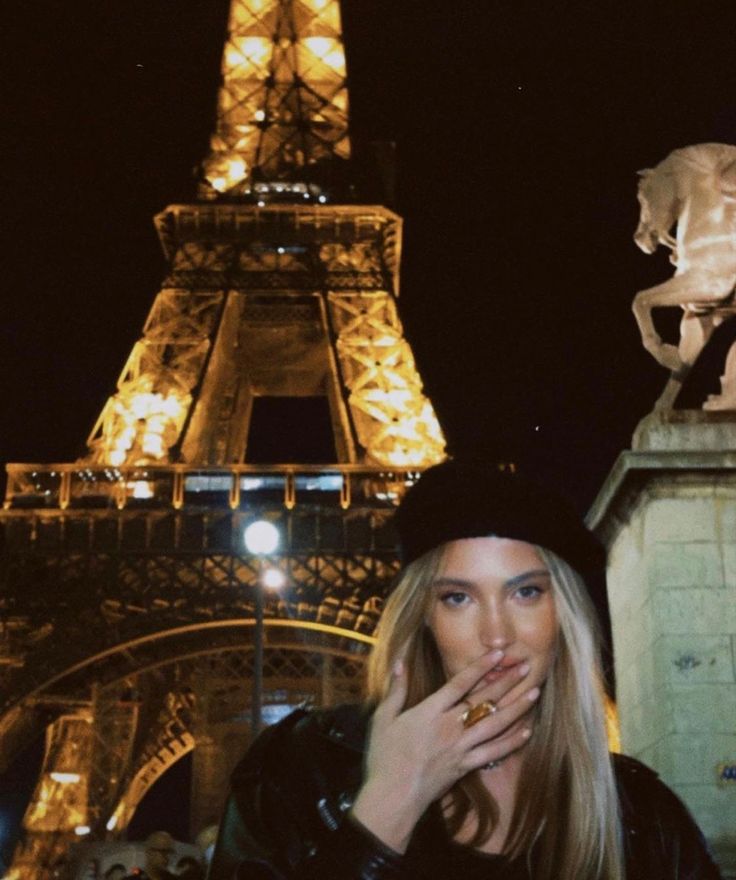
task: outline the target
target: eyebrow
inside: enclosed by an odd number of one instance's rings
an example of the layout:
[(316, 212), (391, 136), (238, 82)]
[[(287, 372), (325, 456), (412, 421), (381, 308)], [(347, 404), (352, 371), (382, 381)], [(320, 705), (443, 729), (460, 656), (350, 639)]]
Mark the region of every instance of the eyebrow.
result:
[(550, 572), (546, 569), (536, 569), (534, 570), (530, 570), (513, 577), (505, 582), (505, 586), (513, 586), (530, 578), (538, 577), (542, 576), (546, 577), (550, 577)]
[(463, 587), (471, 587), (474, 582), (458, 578), (444, 577), (438, 577), (432, 581), (431, 586), (434, 587), (446, 587), (450, 586)]
[[(441, 576), (432, 581), (432, 588), (449, 587), (456, 587), (471, 588), (475, 585), (473, 581), (460, 578)], [(551, 573), (546, 569), (536, 569), (523, 572), (503, 582), (505, 587), (512, 587), (531, 578), (543, 576), (549, 578)]]

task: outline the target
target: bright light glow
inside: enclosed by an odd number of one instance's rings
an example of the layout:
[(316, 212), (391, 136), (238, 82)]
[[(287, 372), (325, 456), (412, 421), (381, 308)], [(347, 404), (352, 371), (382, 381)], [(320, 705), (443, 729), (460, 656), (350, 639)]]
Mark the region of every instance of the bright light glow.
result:
[(240, 181), (246, 176), (246, 164), (244, 160), (240, 159), (231, 159), (228, 164), (228, 175), (231, 180)]
[(266, 588), (278, 590), (285, 584), (286, 579), (284, 574), (280, 569), (274, 568), (267, 568), (262, 575), (262, 583)]
[(386, 334), (374, 340), (372, 340), (372, 344), (378, 346), (390, 346), (400, 344), (401, 340), (397, 335), (392, 335)]
[(397, 410), (406, 412), (413, 399), (412, 391), (399, 389), (395, 388), (387, 391), (380, 389), (369, 389), (364, 394), (365, 399), (373, 402), (384, 403)]
[(339, 41), (333, 38), (323, 37), (308, 37), (304, 39), (304, 43), (311, 53), (333, 69), (343, 71), (345, 66), (345, 60), (343, 48)]
[(149, 391), (138, 391), (129, 395), (122, 391), (113, 400), (113, 410), (114, 420), (109, 434), (107, 460), (112, 466), (119, 466), (125, 463), (134, 446), (138, 445), (141, 452), (150, 458), (160, 460), (165, 457), (168, 447), (178, 435), (178, 430), (186, 411), (186, 401), (173, 391), (169, 391), (166, 395)]
[(259, 122), (265, 120), (265, 115), (266, 117), (265, 111), (261, 109), (255, 111), (254, 115), (254, 119)]
[(388, 463), (397, 467), (422, 466), (426, 461), (426, 453), (420, 449), (414, 450), (395, 450), (384, 455)]
[(81, 778), (80, 774), (71, 772), (63, 772), (55, 771), (50, 773), (51, 779), (59, 783), (66, 784), (79, 782)]
[(278, 530), (271, 522), (264, 520), (259, 520), (250, 524), (244, 531), (244, 540), (246, 548), (248, 552), (256, 555), (267, 555), (275, 552), (280, 542), (280, 534)]
[(136, 499), (150, 499), (154, 497), (153, 484), (147, 481), (142, 480), (136, 481), (128, 485), (132, 488), (132, 496)]
[(113, 831), (117, 825), (118, 819), (118, 814), (113, 814), (109, 819), (105, 826), (108, 831)]
[(247, 167), (245, 161), (239, 158), (227, 160), (224, 164), (218, 166), (219, 173), (209, 179), (212, 186), (218, 192), (225, 192), (244, 179), (247, 174)]
[(74, 828), (75, 835), (80, 836), (84, 836), (88, 835), (91, 831), (90, 827), (86, 825), (79, 825)]
[(235, 66), (238, 64), (242, 64), (244, 60), (258, 64), (262, 64), (270, 53), (273, 46), (272, 40), (264, 37), (253, 36), (242, 38), (234, 41), (237, 52), (227, 52), (227, 58), (228, 64)]
[(335, 44), (336, 40), (326, 37), (306, 37), (304, 42), (308, 49), (315, 55), (320, 58), (327, 54)]
[(325, 64), (337, 71), (343, 73), (345, 69), (345, 57), (342, 47), (338, 47), (333, 51), (326, 54), (322, 59)]

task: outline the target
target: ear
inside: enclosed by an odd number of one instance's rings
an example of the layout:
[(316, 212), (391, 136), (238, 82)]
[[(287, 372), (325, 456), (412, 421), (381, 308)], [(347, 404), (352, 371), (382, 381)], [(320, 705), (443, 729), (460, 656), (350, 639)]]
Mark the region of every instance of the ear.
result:
[(719, 174), (719, 188), (721, 192), (730, 196), (736, 196), (736, 159), (724, 167)]

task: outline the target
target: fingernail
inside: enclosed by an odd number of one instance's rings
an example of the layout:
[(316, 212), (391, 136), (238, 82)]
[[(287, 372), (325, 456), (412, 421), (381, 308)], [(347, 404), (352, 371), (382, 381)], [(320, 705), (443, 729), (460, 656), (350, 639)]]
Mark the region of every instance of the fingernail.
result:
[(537, 686), (527, 693), (527, 699), (530, 701), (534, 701), (540, 696), (540, 690)]
[(495, 650), (490, 654), (489, 659), (495, 663), (498, 663), (503, 657), (505, 653), (501, 650)]
[(392, 673), (394, 677), (398, 677), (402, 674), (403, 670), (403, 663), (401, 660), (397, 660), (393, 666)]
[(525, 663), (520, 666), (519, 671), (519, 677), (523, 677), (529, 673), (530, 669), (530, 665), (527, 663)]

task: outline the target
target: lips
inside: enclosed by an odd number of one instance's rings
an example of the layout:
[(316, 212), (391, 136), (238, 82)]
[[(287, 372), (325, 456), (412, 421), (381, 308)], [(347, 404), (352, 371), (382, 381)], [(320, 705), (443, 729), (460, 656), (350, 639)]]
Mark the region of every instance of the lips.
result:
[(508, 661), (498, 665), (485, 674), (484, 679), (489, 682), (493, 682), (497, 681), (506, 675), (511, 671), (517, 669), (521, 666), (521, 661), (508, 662)]

